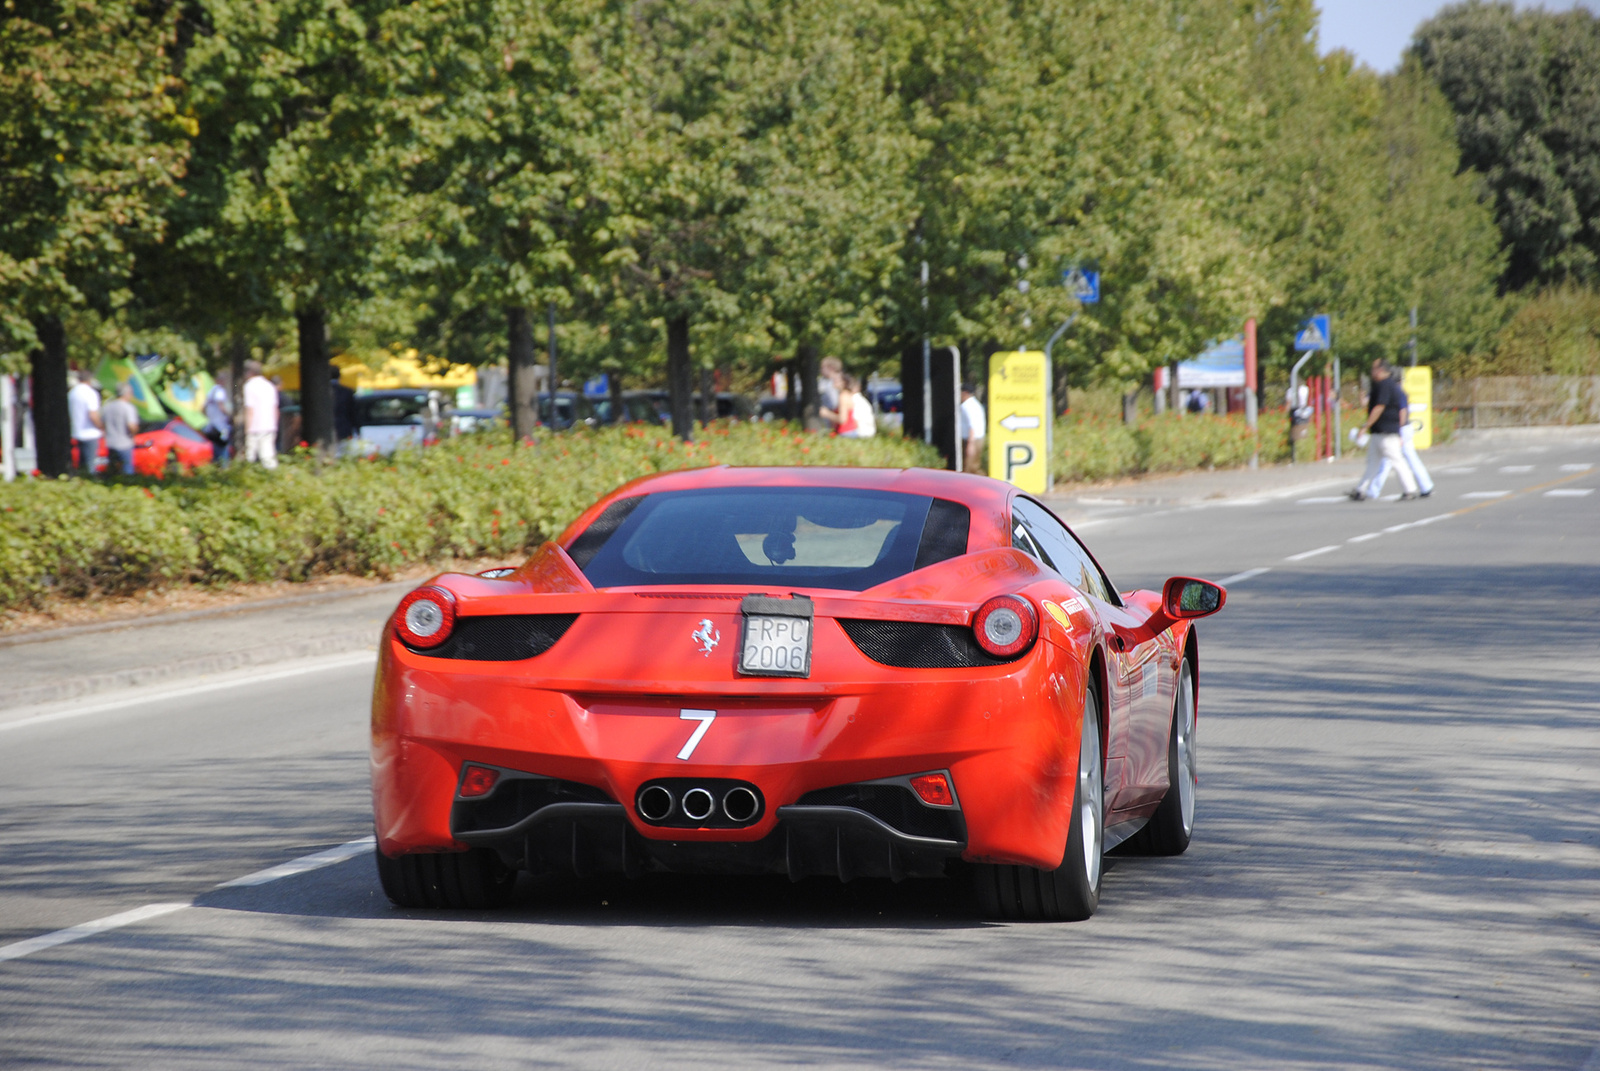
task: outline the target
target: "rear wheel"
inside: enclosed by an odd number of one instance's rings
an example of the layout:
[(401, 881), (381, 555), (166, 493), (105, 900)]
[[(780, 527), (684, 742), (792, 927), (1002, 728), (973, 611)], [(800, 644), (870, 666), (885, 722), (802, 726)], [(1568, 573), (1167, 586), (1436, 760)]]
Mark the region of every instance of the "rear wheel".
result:
[(505, 866), (496, 853), (485, 849), (474, 849), (466, 852), (415, 854), (389, 857), (376, 850), (376, 861), (381, 884), (386, 895), (396, 906), (407, 908), (478, 909), (500, 907), (510, 901), (517, 873)]
[(975, 869), (976, 892), (981, 910), (990, 917), (1046, 921), (1075, 921), (1089, 918), (1097, 908), (1103, 865), (1104, 823), (1104, 792), (1097, 698), (1092, 690), (1085, 696), (1078, 772), (1066, 849), (1061, 865), (1052, 871), (1022, 865), (980, 864)]
[(1195, 735), (1196, 725), (1196, 707), (1191, 665), (1186, 657), (1180, 668), (1169, 737), (1168, 762), (1169, 789), (1158, 808), (1146, 825), (1124, 845), (1128, 854), (1159, 855), (1175, 855), (1183, 853), (1189, 845), (1194, 827), (1197, 775)]

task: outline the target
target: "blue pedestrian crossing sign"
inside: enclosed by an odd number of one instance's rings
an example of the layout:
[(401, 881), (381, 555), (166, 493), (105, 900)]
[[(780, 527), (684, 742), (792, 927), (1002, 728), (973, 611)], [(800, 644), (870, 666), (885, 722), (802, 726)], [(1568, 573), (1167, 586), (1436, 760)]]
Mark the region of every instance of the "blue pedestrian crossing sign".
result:
[(1096, 271), (1086, 271), (1074, 268), (1062, 271), (1063, 283), (1082, 304), (1098, 303), (1100, 297), (1100, 273)]
[(1306, 320), (1294, 339), (1294, 348), (1295, 352), (1320, 351), (1331, 349), (1331, 336), (1330, 317), (1324, 314), (1313, 316)]

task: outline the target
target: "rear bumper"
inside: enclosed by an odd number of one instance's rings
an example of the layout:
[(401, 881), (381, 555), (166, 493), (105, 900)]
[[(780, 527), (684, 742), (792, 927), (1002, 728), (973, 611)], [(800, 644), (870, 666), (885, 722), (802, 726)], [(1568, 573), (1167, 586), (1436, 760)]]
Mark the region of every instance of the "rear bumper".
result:
[(665, 841), (646, 839), (636, 831), (622, 803), (560, 802), (544, 806), (508, 828), (457, 833), (456, 839), (465, 846), (494, 848), (508, 865), (537, 873), (574, 875), (619, 874), (634, 877), (653, 872), (729, 874), (786, 874), (792, 881), (811, 876), (831, 876), (847, 881), (857, 877), (903, 878), (941, 876), (950, 860), (961, 857), (966, 841), (912, 836), (865, 812), (847, 807), (789, 805), (778, 809), (776, 827), (760, 840), (739, 842)]
[[(373, 699), (372, 765), (375, 822), (380, 848), (388, 855), (492, 847), (511, 863), (540, 871), (641, 873), (653, 871), (897, 877), (940, 873), (950, 858), (1056, 866), (1062, 857), (1076, 772), (1084, 680), (1074, 661), (1039, 648), (1011, 666), (971, 671), (886, 671), (878, 678), (807, 687), (809, 682), (776, 682), (751, 695), (751, 682), (681, 687), (683, 694), (624, 693), (621, 686), (508, 675), (501, 667), (419, 658), (384, 636)], [(654, 779), (735, 779), (755, 786), (764, 802), (760, 819), (742, 828), (661, 828), (636, 814), (638, 791)], [(810, 793), (937, 770), (949, 771), (959, 807), (959, 830), (901, 821), (899, 827), (861, 809), (803, 802)], [(502, 815), (497, 820), (462, 822), (456, 787), (466, 762), (567, 782), (596, 793)], [(697, 723), (680, 720), (680, 708), (715, 709), (720, 713), (688, 761), (676, 758)]]

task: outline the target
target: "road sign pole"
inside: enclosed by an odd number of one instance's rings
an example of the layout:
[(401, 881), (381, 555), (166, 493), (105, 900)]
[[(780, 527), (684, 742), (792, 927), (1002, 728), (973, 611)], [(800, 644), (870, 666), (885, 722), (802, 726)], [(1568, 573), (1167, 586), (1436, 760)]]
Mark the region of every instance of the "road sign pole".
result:
[(1334, 442), (1334, 454), (1335, 460), (1342, 459), (1342, 395), (1340, 361), (1335, 355), (1332, 359)]

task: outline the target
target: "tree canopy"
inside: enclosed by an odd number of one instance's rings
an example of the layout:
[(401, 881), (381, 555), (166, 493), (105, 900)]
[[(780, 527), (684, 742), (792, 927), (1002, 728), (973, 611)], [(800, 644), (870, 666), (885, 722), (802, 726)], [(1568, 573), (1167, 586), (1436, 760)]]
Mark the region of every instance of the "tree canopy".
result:
[[(1426, 24), (1403, 68), (1383, 77), (1318, 47), (1311, 0), (1047, 0), (1011, 7), (970, 0), (413, 0), (199, 0), (183, 5), (9, 1), (0, 40), (0, 311), (11, 350), (38, 349), (40, 320), (74, 307), (127, 308), (219, 355), (247, 337), (297, 336), (309, 439), (326, 439), (327, 348), (406, 340), (461, 360), (509, 362), (526, 422), (536, 324), (556, 306), (567, 370), (669, 379), (678, 433), (689, 434), (688, 393), (714, 369), (746, 383), (836, 353), (858, 370), (889, 366), (925, 335), (978, 359), (993, 349), (1040, 345), (1069, 314), (1077, 324), (1057, 350), (1074, 383), (1129, 384), (1258, 318), (1268, 367), (1286, 363), (1295, 326), (1311, 312), (1331, 312), (1343, 356), (1396, 356), (1418, 306), (1425, 360), (1488, 352), (1507, 313), (1495, 284), (1590, 278), (1594, 262), (1595, 130), (1590, 21), (1469, 4)], [(1101, 271), (1102, 302), (1080, 309), (1060, 280), (1074, 266)]]

